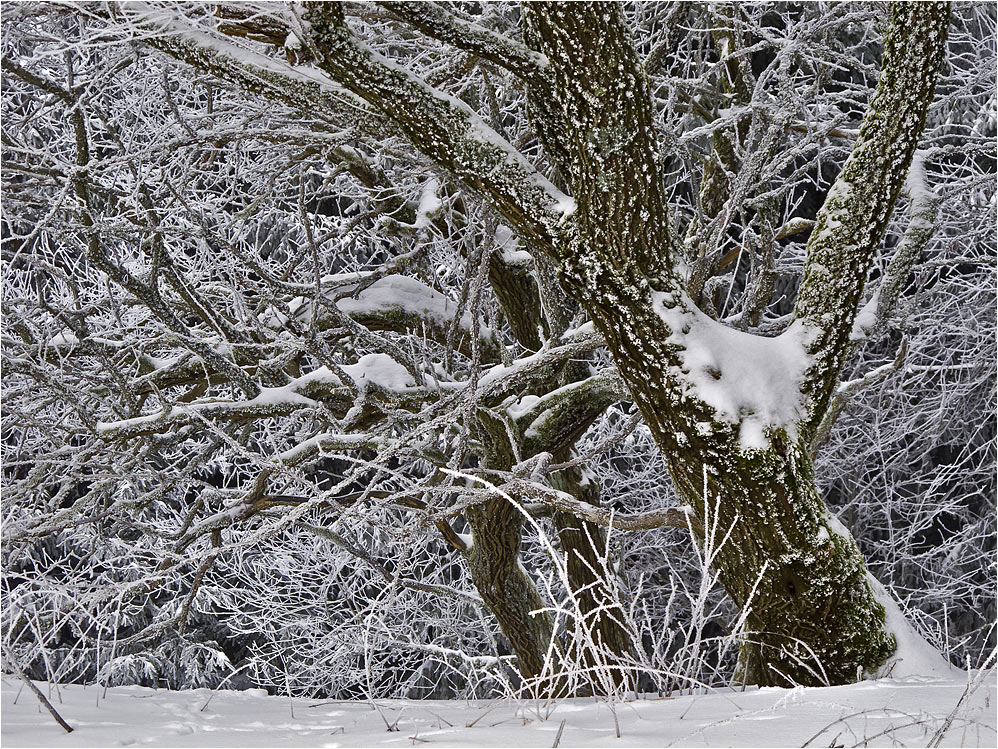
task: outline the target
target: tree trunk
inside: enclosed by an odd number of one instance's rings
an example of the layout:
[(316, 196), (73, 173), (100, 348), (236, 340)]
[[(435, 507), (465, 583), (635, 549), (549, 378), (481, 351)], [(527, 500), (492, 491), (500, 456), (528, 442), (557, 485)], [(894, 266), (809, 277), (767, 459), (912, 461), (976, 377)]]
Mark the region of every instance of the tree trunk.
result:
[[(571, 200), (528, 164), (488, 138), (470, 137), (480, 125), (453, 101), (382, 63), (353, 41), (340, 7), (332, 4), (311, 5), (308, 16), (319, 68), (387, 116), (435, 163), (481, 194), (516, 228), (520, 238), (555, 259), (566, 287), (592, 318), (666, 458), (680, 494), (692, 504), (710, 545), (712, 526), (731, 534), (717, 558), (723, 584), (738, 604), (745, 605), (757, 579), (755, 604), (748, 612), (751, 637), (743, 658), (745, 672), (765, 683), (845, 682), (885, 661), (894, 646), (852, 540), (838, 533), (815, 489), (808, 442), (822, 418), (851, 349), (851, 335), (863, 289), (921, 133), (945, 47), (948, 5), (934, 2), (894, 4), (879, 78), (852, 152), (816, 219), (794, 315), (807, 342), (802, 354), (810, 361), (799, 381), (761, 385), (793, 390), (802, 414), (754, 418), (756, 403), (748, 403), (748, 414), (709, 402), (699, 386), (702, 375), (733, 380), (739, 372), (686, 362), (685, 353), (719, 342), (716, 330), (691, 331), (701, 314), (685, 295), (684, 250), (670, 223), (648, 79), (619, 4), (535, 2), (522, 5), (526, 40), (543, 59), (515, 52), (515, 64), (526, 84), (536, 133), (573, 192)], [(740, 440), (742, 427), (753, 427), (752, 439)]]
[(752, 415), (708, 400), (700, 383), (706, 373), (727, 389), (737, 373), (702, 364), (704, 349), (688, 364), (685, 355), (691, 346), (727, 345), (731, 337), (718, 338), (686, 295), (674, 263), (684, 252), (671, 231), (656, 148), (648, 81), (618, 6), (608, 3), (581, 3), (570, 11), (561, 3), (540, 2), (523, 5), (527, 41), (549, 59), (548, 81), (534, 86), (530, 95), (559, 113), (558, 124), (536, 122), (538, 133), (569, 179), (577, 206), (557, 250), (565, 284), (593, 319), (668, 463), (679, 494), (689, 502), (705, 531), (705, 547), (721, 547), (715, 559), (724, 589), (747, 614), (748, 630), (741, 659), (744, 678), (763, 684), (845, 683), (881, 665), (896, 648), (854, 542), (832, 519), (815, 488), (808, 438), (823, 414), (849, 348), (849, 338), (864, 283), (924, 123), (944, 45), (948, 8), (943, 4), (897, 4), (885, 48), (882, 74), (854, 150), (819, 216), (808, 250), (808, 264), (796, 314), (811, 341), (806, 351), (812, 362), (801, 381), (770, 385), (799, 390), (799, 416), (766, 425), (764, 440), (740, 434)]
[(520, 674), (526, 681), (541, 676), (553, 633), (551, 617), (547, 613), (538, 612), (544, 605), (530, 577), (519, 561), (523, 518), (519, 511), (502, 497), (497, 496), (483, 504), (467, 508), (466, 516), (473, 532), (473, 543), (466, 556), (472, 580), (488, 608), (496, 618), (516, 657)]
[(833, 518), (816, 491), (811, 460), (805, 444), (775, 437), (770, 450), (746, 456), (730, 444), (705, 452), (726, 457), (711, 463), (696, 460), (688, 452), (679, 452), (671, 462), (687, 498), (693, 498), (694, 513), (706, 529), (701, 542), (707, 547), (719, 548), (715, 561), (724, 589), (742, 611), (747, 613), (738, 677), (748, 683), (785, 686), (847, 683), (875, 671), (895, 650), (895, 638), (886, 630), (884, 611), (870, 588), (864, 563), (850, 534)]
[(707, 548), (720, 548), (715, 560), (722, 585), (740, 609), (749, 606), (742, 662), (743, 679), (765, 685), (845, 683), (877, 667), (893, 653), (895, 639), (886, 631), (883, 612), (867, 581), (865, 565), (852, 538), (831, 516), (816, 490), (810, 451), (803, 435), (791, 440), (783, 430), (771, 432), (767, 449), (746, 449), (739, 443), (741, 425), (718, 420), (711, 410), (662, 383), (666, 380), (632, 364), (646, 360), (642, 352), (664, 348), (665, 332), (653, 333), (655, 326), (664, 324), (649, 307), (637, 305), (628, 308), (636, 327), (624, 330), (610, 325), (606, 313), (596, 316), (596, 323), (616, 357), (622, 374), (666, 459), (678, 492), (693, 508), (696, 518), (705, 530), (701, 541)]
[[(577, 681), (571, 689), (574, 696), (606, 693), (627, 682), (627, 676), (619, 659), (630, 651), (629, 635), (623, 625), (623, 613), (614, 603), (605, 578), (599, 574), (605, 542), (603, 529), (564, 513), (556, 513), (554, 519), (561, 547), (566, 555), (568, 585), (577, 605), (581, 620), (577, 622), (596, 645), (595, 650), (582, 644), (581, 652), (566, 651), (566, 644), (551, 639), (555, 636), (552, 617), (546, 613), (536, 613), (544, 604), (531, 578), (519, 561), (524, 518), (520, 510), (502, 496), (496, 496), (486, 502), (468, 508), (466, 516), (473, 532), (473, 543), (466, 556), (472, 580), (515, 652), (521, 677), (528, 680), (541, 676), (550, 649), (553, 669), (552, 680), (541, 682), (540, 689), (549, 694), (568, 695), (569, 680), (556, 674), (576, 661), (591, 669), (581, 685)], [(486, 465), (509, 469), (512, 456), (507, 450), (503, 431), (482, 414), (479, 421), (483, 438), (490, 447)], [(581, 472), (575, 467), (551, 474), (553, 486), (593, 505), (597, 502), (598, 486), (581, 482)]]

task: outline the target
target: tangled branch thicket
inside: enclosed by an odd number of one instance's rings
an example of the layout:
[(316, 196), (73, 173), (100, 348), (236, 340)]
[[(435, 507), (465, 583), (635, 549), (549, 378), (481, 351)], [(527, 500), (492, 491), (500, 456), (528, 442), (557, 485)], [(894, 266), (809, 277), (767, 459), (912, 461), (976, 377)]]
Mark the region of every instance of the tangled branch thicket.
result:
[[(569, 691), (614, 689), (624, 668), (640, 688), (666, 691), (731, 681), (742, 618), (722, 594), (709, 561), (726, 528), (695, 530), (656, 447), (585, 313), (560, 290), (555, 265), (520, 241), (493, 209), (414, 150), (392, 122), (303, 68), (290, 94), (267, 76), (267, 65), (308, 60), (296, 5), (260, 3), (202, 6), (170, 2), (142, 20), (112, 5), (28, 3), (3, 8), (3, 649), (34, 678), (190, 687), (260, 685), (274, 692), (319, 696), (484, 696), (537, 686), (473, 577), (485, 537), (469, 525), (486, 510), (515, 526), (510, 579), (531, 581), (554, 633), (542, 653), (545, 678), (560, 673)], [(976, 664), (995, 646), (995, 7), (961, 2), (952, 8), (948, 53), (909, 182), (870, 278), (876, 296), (840, 387), (817, 463), (818, 485), (878, 576), (922, 634), (957, 665)], [(813, 217), (848, 154), (877, 76), (885, 7), (854, 3), (726, 5), (627, 3), (623, 9), (649, 76), (673, 223), (701, 246), (700, 306), (732, 327), (772, 336), (789, 323)], [(345, 4), (350, 28), (367, 46), (470, 107), (556, 185), (564, 179), (537, 141), (517, 76), (489, 59), (416, 32), (395, 3)], [(162, 29), (183, 23), (190, 33), (236, 45), (255, 74), (184, 61)], [(446, 12), (517, 39), (520, 10), (508, 3), (443, 3)], [(927, 204), (931, 213), (912, 274), (892, 280), (890, 265), (906, 248)], [(707, 163), (726, 186), (718, 206), (702, 200)], [(591, 549), (582, 570), (569, 564), (566, 543)], [(717, 160), (718, 138), (727, 139), (740, 169)], [(631, 644), (625, 653), (607, 642), (616, 627)]]

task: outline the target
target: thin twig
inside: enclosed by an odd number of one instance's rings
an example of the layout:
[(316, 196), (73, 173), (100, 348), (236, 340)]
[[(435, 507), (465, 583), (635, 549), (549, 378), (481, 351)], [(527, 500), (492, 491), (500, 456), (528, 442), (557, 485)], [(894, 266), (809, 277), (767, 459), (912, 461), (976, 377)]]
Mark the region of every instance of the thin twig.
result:
[(563, 719), (561, 722), (551, 749), (556, 749), (559, 745), (564, 728), (566, 724), (567, 719)]

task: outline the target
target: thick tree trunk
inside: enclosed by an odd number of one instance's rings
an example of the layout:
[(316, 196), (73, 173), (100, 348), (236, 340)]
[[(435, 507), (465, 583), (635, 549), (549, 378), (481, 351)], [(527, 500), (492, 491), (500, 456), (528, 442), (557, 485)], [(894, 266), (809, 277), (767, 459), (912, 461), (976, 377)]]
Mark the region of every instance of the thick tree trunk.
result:
[(726, 458), (709, 464), (680, 451), (672, 460), (672, 469), (705, 529), (702, 544), (719, 549), (714, 561), (725, 590), (742, 611), (747, 613), (738, 677), (744, 681), (764, 685), (847, 683), (875, 670), (895, 651), (894, 637), (886, 630), (884, 611), (872, 592), (862, 557), (847, 530), (832, 517), (816, 491), (812, 465), (806, 445), (775, 437), (770, 450), (747, 455), (729, 445), (713, 452)]
[(948, 6), (943, 3), (896, 3), (885, 42), (881, 75), (851, 154), (816, 220), (794, 315), (809, 339), (805, 353), (811, 363), (799, 382), (775, 384), (801, 397), (802, 414), (755, 420), (753, 439), (739, 439), (748, 417), (707, 403), (697, 383), (701, 375), (731, 379), (739, 374), (701, 365), (693, 374), (683, 355), (705, 341), (686, 338), (699, 314), (684, 294), (683, 249), (670, 226), (648, 80), (619, 4), (535, 2), (523, 5), (526, 39), (543, 59), (504, 44), (527, 85), (536, 132), (571, 188), (574, 204), (527, 163), (489, 139), (469, 137), (479, 127), (466, 111), (355, 45), (339, 5), (313, 4), (308, 15), (319, 68), (386, 115), (436, 163), (488, 199), (527, 243), (557, 259), (566, 286), (592, 318), (666, 458), (680, 493), (692, 504), (710, 544), (712, 526), (731, 533), (717, 559), (723, 584), (738, 604), (748, 607), (750, 636), (743, 661), (746, 674), (765, 683), (845, 682), (883, 662), (894, 646), (853, 542), (839, 533), (815, 490), (807, 442), (822, 419), (851, 348), (850, 337), (864, 285), (918, 142), (945, 47)]
[[(566, 284), (594, 321), (666, 459), (680, 494), (689, 502), (705, 530), (704, 545), (721, 546), (715, 559), (723, 586), (748, 617), (742, 668), (745, 678), (764, 684), (844, 683), (881, 665), (896, 648), (855, 544), (832, 519), (816, 491), (807, 440), (824, 411), (844, 359), (863, 284), (920, 134), (942, 54), (948, 10), (943, 4), (899, 4), (885, 46), (883, 73), (853, 153), (820, 216), (809, 249), (809, 262), (797, 313), (813, 341), (807, 351), (814, 363), (800, 383), (781, 383), (802, 393), (800, 423), (770, 423), (764, 439), (741, 439), (746, 416), (708, 404), (684, 357), (688, 346), (715, 332), (700, 328), (698, 315), (671, 263), (683, 254), (670, 229), (654, 139), (648, 82), (618, 6), (607, 3), (580, 4), (570, 11), (565, 4), (541, 2), (524, 5), (527, 41), (550, 60), (550, 81), (531, 90), (533, 99), (553, 98), (560, 126), (537, 122), (537, 131), (570, 180), (577, 207), (558, 250)], [(712, 367), (703, 370), (717, 381), (738, 375)]]
[(816, 491), (810, 454), (804, 437), (790, 438), (783, 431), (771, 433), (768, 450), (744, 449), (739, 442), (740, 426), (717, 420), (712, 411), (663, 384), (664, 379), (632, 364), (647, 360), (638, 353), (660, 349), (667, 335), (650, 332), (663, 322), (647, 307), (628, 308), (637, 325), (625, 330), (610, 324), (606, 311), (596, 317), (597, 326), (605, 336), (631, 391), (667, 461), (678, 492), (691, 506), (704, 531), (703, 545), (720, 549), (715, 559), (722, 585), (741, 610), (748, 607), (742, 677), (754, 683), (773, 685), (843, 683), (877, 667), (894, 651), (894, 638), (886, 631), (883, 611), (867, 582), (865, 565), (851, 536), (833, 519)]

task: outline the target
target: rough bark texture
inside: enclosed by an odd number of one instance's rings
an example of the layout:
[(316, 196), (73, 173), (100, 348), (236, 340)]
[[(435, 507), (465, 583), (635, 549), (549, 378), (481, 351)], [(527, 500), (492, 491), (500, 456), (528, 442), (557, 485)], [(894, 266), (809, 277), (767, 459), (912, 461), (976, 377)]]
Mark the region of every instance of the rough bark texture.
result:
[(794, 314), (820, 331), (810, 346), (816, 361), (804, 387), (812, 402), (811, 426), (818, 425), (838, 380), (838, 374), (851, 349), (852, 327), (866, 278), (878, 250), (897, 197), (905, 183), (932, 98), (937, 74), (943, 59), (949, 15), (948, 3), (895, 3), (891, 28), (884, 42), (882, 70), (878, 84), (862, 122), (857, 143), (825, 200), (807, 247), (808, 259)]
[(519, 562), (523, 519), (519, 511), (501, 496), (484, 504), (468, 509), (467, 516), (473, 535), (473, 544), (466, 556), (472, 580), (489, 609), (496, 618), (503, 633), (512, 646), (521, 676), (527, 680), (541, 675), (553, 631), (550, 617), (545, 613), (530, 614), (544, 605), (531, 579)]

